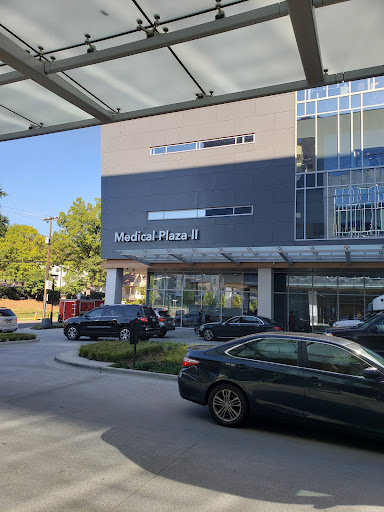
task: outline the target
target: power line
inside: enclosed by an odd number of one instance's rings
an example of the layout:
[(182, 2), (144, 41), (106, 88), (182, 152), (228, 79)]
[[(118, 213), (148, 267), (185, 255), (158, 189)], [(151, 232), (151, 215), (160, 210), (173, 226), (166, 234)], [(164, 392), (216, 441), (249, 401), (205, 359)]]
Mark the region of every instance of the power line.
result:
[(9, 213), (14, 215), (16, 216), (20, 216), (36, 218), (41, 219), (41, 217), (45, 215), (44, 214), (35, 212), (31, 212), (15, 208), (4, 206), (0, 207), (0, 211), (4, 211), (5, 213)]

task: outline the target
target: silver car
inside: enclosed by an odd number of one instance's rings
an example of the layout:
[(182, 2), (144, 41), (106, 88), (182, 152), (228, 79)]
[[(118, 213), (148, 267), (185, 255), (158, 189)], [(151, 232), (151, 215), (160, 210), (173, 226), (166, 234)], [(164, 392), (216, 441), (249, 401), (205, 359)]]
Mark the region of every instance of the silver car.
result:
[(175, 323), (174, 318), (170, 315), (168, 311), (163, 309), (153, 308), (158, 318), (160, 325), (160, 332), (157, 337), (164, 337), (168, 330), (175, 330)]
[(0, 307), (0, 332), (11, 332), (16, 331), (18, 327), (17, 318), (15, 314), (8, 308), (4, 307)]

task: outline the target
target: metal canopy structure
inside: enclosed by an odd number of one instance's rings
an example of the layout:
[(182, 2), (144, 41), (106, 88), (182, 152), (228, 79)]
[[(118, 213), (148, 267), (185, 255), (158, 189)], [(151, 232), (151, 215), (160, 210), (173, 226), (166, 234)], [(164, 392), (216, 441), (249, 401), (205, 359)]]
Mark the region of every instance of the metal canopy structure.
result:
[(207, 263), (226, 263), (231, 262), (237, 265), (253, 263), (285, 263), (290, 266), (296, 263), (333, 262), (349, 265), (355, 262), (384, 262), (384, 245), (329, 245), (307, 246), (261, 247), (226, 247), (224, 253), (222, 248), (182, 248), (182, 256), (174, 253), (178, 250), (160, 249), (128, 250), (117, 250), (118, 256), (139, 262), (149, 266), (156, 263), (166, 264), (175, 262), (175, 258), (191, 266)]
[(380, 0), (288, 0), (276, 3), (270, 0), (237, 0), (233, 1), (197, 0), (190, 2), (177, 2), (170, 0), (69, 0), (63, 2), (57, 0), (3, 0), (1, 5), (0, 48), (0, 141), (120, 121), (332, 84), (355, 79), (384, 75), (382, 60), (384, 2)]

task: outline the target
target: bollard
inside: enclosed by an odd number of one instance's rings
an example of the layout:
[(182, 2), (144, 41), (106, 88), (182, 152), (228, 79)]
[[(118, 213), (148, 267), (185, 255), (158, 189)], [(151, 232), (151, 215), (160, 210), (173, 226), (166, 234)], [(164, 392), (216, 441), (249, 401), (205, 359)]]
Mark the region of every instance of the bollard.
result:
[(34, 315), (34, 320), (37, 320), (37, 311)]

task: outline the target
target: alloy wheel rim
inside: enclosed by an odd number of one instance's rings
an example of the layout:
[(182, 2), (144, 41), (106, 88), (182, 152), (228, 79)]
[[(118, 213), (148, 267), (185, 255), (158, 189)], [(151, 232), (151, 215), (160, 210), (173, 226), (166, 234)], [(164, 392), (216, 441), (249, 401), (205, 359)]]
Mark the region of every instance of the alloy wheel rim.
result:
[(120, 334), (120, 338), (122, 341), (126, 341), (130, 339), (130, 333), (128, 329), (123, 329)]
[(206, 330), (205, 333), (204, 337), (206, 340), (210, 340), (213, 339), (213, 332), (210, 330)]
[(77, 329), (74, 327), (70, 327), (68, 330), (68, 334), (69, 338), (74, 339), (76, 337), (77, 333)]
[(224, 422), (232, 422), (239, 418), (242, 410), (242, 406), (240, 398), (236, 393), (228, 389), (223, 389), (215, 394), (212, 403), (214, 412), (219, 419)]

